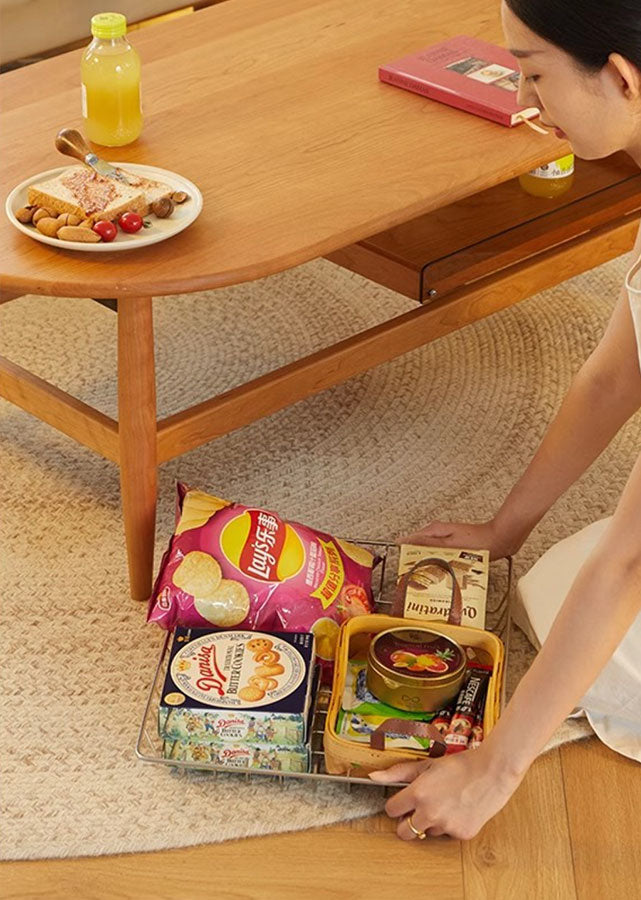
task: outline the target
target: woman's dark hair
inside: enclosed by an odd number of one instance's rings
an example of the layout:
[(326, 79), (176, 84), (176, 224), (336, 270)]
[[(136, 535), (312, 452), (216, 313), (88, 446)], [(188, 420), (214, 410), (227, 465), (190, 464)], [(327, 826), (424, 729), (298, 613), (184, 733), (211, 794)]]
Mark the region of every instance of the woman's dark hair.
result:
[(615, 51), (641, 69), (641, 2), (637, 0), (505, 0), (507, 6), (531, 31), (565, 51), (583, 67), (593, 73), (601, 70), (607, 62), (610, 54)]

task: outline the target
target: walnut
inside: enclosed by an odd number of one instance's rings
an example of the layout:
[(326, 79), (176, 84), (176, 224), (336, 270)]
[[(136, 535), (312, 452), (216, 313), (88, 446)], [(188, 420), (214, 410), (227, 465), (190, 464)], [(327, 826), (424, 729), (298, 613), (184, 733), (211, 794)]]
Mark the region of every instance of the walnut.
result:
[(164, 197), (152, 203), (151, 208), (152, 212), (159, 218), (166, 218), (170, 216), (174, 209), (174, 204), (170, 198)]

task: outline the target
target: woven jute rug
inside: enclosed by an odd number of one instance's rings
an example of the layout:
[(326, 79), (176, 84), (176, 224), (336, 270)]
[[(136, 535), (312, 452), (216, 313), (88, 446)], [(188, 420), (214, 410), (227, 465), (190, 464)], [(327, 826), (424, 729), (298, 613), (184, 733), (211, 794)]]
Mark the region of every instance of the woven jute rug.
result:
[[(149, 850), (313, 826), (379, 811), (385, 801), (378, 789), (359, 788), (350, 795), (335, 785), (247, 783), (236, 777), (184, 776), (135, 759), (134, 745), (163, 635), (145, 622), (145, 607), (128, 599), (117, 468), (9, 404), (0, 401), (2, 648), (2, 857), (31, 858)], [(157, 559), (171, 534), (176, 478), (229, 498), (273, 508), (290, 517), (345, 536), (387, 540), (434, 517), (477, 521), (491, 515), (524, 469), (578, 369), (602, 334), (622, 282), (626, 259), (620, 259), (164, 465), (160, 469)], [(268, 279), (215, 292), (159, 299), (155, 304), (159, 414), (164, 416), (414, 306), (410, 301), (321, 260)], [(110, 415), (116, 417), (116, 316), (89, 300), (26, 297), (0, 308), (1, 352)], [(639, 451), (641, 418), (634, 417), (585, 476), (559, 500), (527, 542), (515, 563), (518, 577), (547, 547), (597, 518), (611, 514)], [(515, 633), (511, 655), (510, 690), (534, 653), (523, 637)], [(583, 732), (575, 724), (555, 738), (564, 741)]]

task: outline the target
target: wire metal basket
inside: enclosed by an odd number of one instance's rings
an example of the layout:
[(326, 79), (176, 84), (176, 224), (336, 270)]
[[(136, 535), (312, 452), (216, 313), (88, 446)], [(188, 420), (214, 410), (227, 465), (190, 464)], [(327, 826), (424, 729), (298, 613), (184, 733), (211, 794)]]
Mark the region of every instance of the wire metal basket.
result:
[[(169, 766), (175, 769), (210, 773), (213, 779), (220, 775), (240, 777), (250, 782), (253, 778), (268, 778), (284, 784), (286, 780), (297, 779), (318, 784), (325, 782), (337, 782), (343, 784), (349, 792), (355, 783), (381, 789), (370, 778), (327, 774), (322, 740), (331, 696), (331, 687), (320, 684), (314, 698), (309, 739), (310, 753), (310, 770), (306, 772), (275, 772), (270, 769), (237, 769), (208, 762), (168, 759), (163, 754), (163, 740), (158, 734), (157, 712), (169, 663), (172, 633), (166, 634), (145, 708), (136, 746), (136, 757), (146, 762)], [(509, 641), (511, 628), (510, 605), (513, 570), (512, 557), (490, 563), (490, 586), (486, 616), (488, 627), (502, 639), (505, 646), (505, 668), (509, 658)], [(390, 614), (394, 595), (399, 549), (397, 545), (370, 541), (351, 541), (371, 551), (380, 560), (373, 570), (373, 593), (376, 612)], [(491, 603), (493, 581), (505, 585), (498, 591), (498, 601)], [(502, 688), (501, 707), (505, 700), (505, 677)], [(385, 785), (386, 789), (404, 786), (400, 783)]]

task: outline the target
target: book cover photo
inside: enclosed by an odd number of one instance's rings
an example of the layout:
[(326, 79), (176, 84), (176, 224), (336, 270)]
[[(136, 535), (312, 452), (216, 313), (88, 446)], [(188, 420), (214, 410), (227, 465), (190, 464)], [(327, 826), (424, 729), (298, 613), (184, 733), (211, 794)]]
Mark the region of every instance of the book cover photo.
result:
[(397, 60), (379, 66), (378, 73), (380, 81), (420, 94), (426, 97), (483, 117), (506, 126), (511, 127), (538, 116), (540, 112), (537, 107), (522, 107), (516, 102), (520, 75), (516, 58), (506, 49), (465, 35), (460, 35), (421, 50)]

